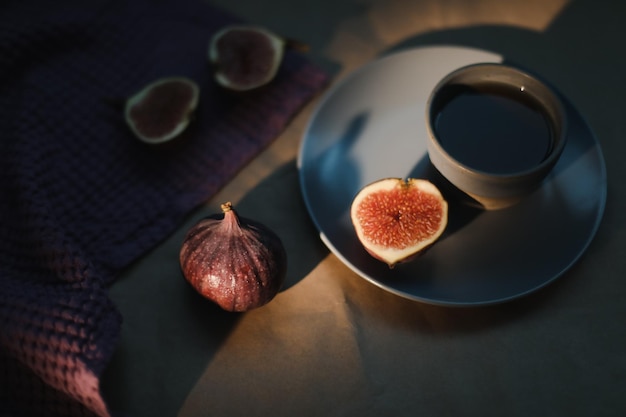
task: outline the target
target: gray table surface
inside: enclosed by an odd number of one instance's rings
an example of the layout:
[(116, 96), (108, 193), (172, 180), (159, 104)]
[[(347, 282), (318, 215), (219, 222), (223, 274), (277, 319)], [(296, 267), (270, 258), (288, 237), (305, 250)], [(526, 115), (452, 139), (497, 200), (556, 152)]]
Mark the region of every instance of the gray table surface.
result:
[[(623, 245), (626, 238), (626, 189), (620, 180), (626, 178), (626, 52), (626, 3), (617, 1), (568, 0), (438, 0), (266, 0), (221, 0), (213, 2), (248, 20), (310, 44), (310, 58), (332, 74), (334, 83), (387, 51), (419, 46), (448, 44), (474, 46), (495, 52), (534, 69), (554, 82), (588, 121), (603, 149), (608, 177), (607, 203), (600, 228), (586, 253), (564, 276), (541, 291), (506, 304), (475, 308), (446, 308), (410, 301), (388, 293), (355, 275), (323, 246), (301, 199), (295, 160), (301, 137), (317, 101), (306, 107), (272, 146), (247, 167), (211, 201), (189, 217), (176, 233), (132, 266), (110, 290), (125, 319), (120, 344), (103, 378), (103, 391), (113, 410), (129, 416), (416, 416), (620, 416), (626, 414), (626, 258)], [(230, 199), (243, 212), (273, 227), (287, 244), (290, 263), (286, 287), (269, 305), (245, 314), (229, 314), (202, 300), (185, 285), (178, 264), (178, 251), (186, 230), (202, 216), (219, 210), (219, 204)]]

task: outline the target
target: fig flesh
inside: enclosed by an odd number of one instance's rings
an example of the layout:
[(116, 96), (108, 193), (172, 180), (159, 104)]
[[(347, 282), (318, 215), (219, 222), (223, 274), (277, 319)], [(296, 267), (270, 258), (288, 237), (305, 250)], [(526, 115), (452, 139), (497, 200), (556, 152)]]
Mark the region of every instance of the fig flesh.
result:
[(222, 309), (233, 312), (244, 312), (265, 305), (275, 297), (283, 284), (286, 274), (287, 261), (286, 252), (280, 239), (271, 229), (256, 221), (239, 216), (233, 208), (231, 203), (226, 203), (221, 206), (223, 213), (204, 218), (190, 228), (182, 244), (179, 256), (181, 267), (184, 277), (198, 293), (219, 305)]
[(137, 138), (146, 143), (155, 144), (168, 141), (178, 136), (186, 129), (197, 106), (199, 98), (199, 87), (193, 80), (183, 77), (165, 77), (157, 80), (149, 84), (133, 95), (126, 101), (124, 112), (126, 122)]
[(222, 86), (232, 90), (245, 91), (257, 88), (267, 84), (274, 78), (282, 61), (286, 42), (285, 39), (262, 27), (243, 25), (232, 25), (224, 28), (217, 32), (211, 39), (209, 47), (209, 61), (213, 66), (215, 71), (214, 75), (216, 82)]
[(358, 239), (371, 256), (388, 264), (391, 269), (399, 262), (408, 261), (432, 245), (441, 236), (447, 224), (448, 214), (448, 206), (437, 187), (427, 180), (415, 179), (386, 178), (370, 184), (362, 188), (353, 199), (350, 214)]

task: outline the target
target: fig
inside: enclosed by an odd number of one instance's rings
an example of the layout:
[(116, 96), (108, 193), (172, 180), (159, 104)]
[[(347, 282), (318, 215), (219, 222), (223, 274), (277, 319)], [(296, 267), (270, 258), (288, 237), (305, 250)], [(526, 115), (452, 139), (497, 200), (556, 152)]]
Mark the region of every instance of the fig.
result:
[(181, 267), (184, 277), (198, 293), (215, 303), (225, 310), (233, 312), (244, 312), (265, 305), (275, 297), (283, 284), (286, 275), (287, 261), (286, 251), (279, 237), (268, 227), (256, 221), (239, 216), (230, 203), (221, 204), (222, 213), (209, 216), (201, 220), (190, 228), (182, 244), (179, 257)]
[(215, 70), (214, 75), (216, 82), (222, 86), (232, 90), (243, 91), (254, 89), (267, 84), (274, 78), (282, 61), (286, 43), (285, 39), (262, 27), (243, 25), (231, 25), (220, 30), (212, 36), (209, 47), (209, 61)]
[(437, 187), (428, 180), (418, 179), (385, 178), (365, 186), (354, 197), (351, 207), (350, 216), (359, 240), (367, 252), (375, 258), (388, 264), (391, 269), (398, 263), (410, 260), (436, 242), (446, 228), (448, 217), (448, 205)]
[(126, 122), (134, 133), (141, 141), (152, 144), (166, 142), (178, 136), (186, 129), (197, 106), (199, 98), (199, 87), (193, 80), (183, 77), (168, 77), (157, 79), (134, 94), (126, 101), (124, 112)]

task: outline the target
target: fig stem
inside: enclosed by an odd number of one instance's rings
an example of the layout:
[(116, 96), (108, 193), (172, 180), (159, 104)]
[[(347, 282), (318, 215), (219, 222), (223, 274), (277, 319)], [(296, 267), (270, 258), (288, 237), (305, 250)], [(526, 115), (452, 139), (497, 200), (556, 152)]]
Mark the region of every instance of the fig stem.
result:
[(230, 201), (221, 205), (221, 210), (222, 208), (223, 213), (227, 213), (227, 212), (232, 210), (232, 204)]

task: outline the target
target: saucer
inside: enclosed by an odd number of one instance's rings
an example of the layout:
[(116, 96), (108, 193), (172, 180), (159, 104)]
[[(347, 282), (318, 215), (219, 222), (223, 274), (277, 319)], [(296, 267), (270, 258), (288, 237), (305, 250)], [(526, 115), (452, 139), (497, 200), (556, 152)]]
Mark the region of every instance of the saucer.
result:
[[(323, 98), (314, 112), (304, 133), (298, 157), (301, 191), (309, 213), (327, 247), (347, 266), (363, 278), (385, 290), (406, 298), (432, 304), (451, 306), (477, 306), (506, 302), (536, 291), (562, 276), (584, 253), (597, 231), (605, 207), (607, 187), (605, 163), (600, 146), (588, 124), (568, 100), (562, 97), (569, 122), (567, 144), (558, 163), (539, 188), (517, 205), (497, 211), (484, 211), (467, 201), (438, 175), (429, 160), (426, 147), (425, 107), (428, 96), (439, 80), (452, 71), (466, 65), (483, 62), (504, 62), (503, 56), (479, 49), (453, 46), (437, 46), (416, 48), (391, 54), (366, 65), (337, 83)], [(368, 254), (357, 239), (349, 214), (352, 199), (363, 186), (385, 177), (410, 177), (430, 179), (439, 185), (450, 206), (448, 227), (437, 243), (419, 257), (391, 269)]]

